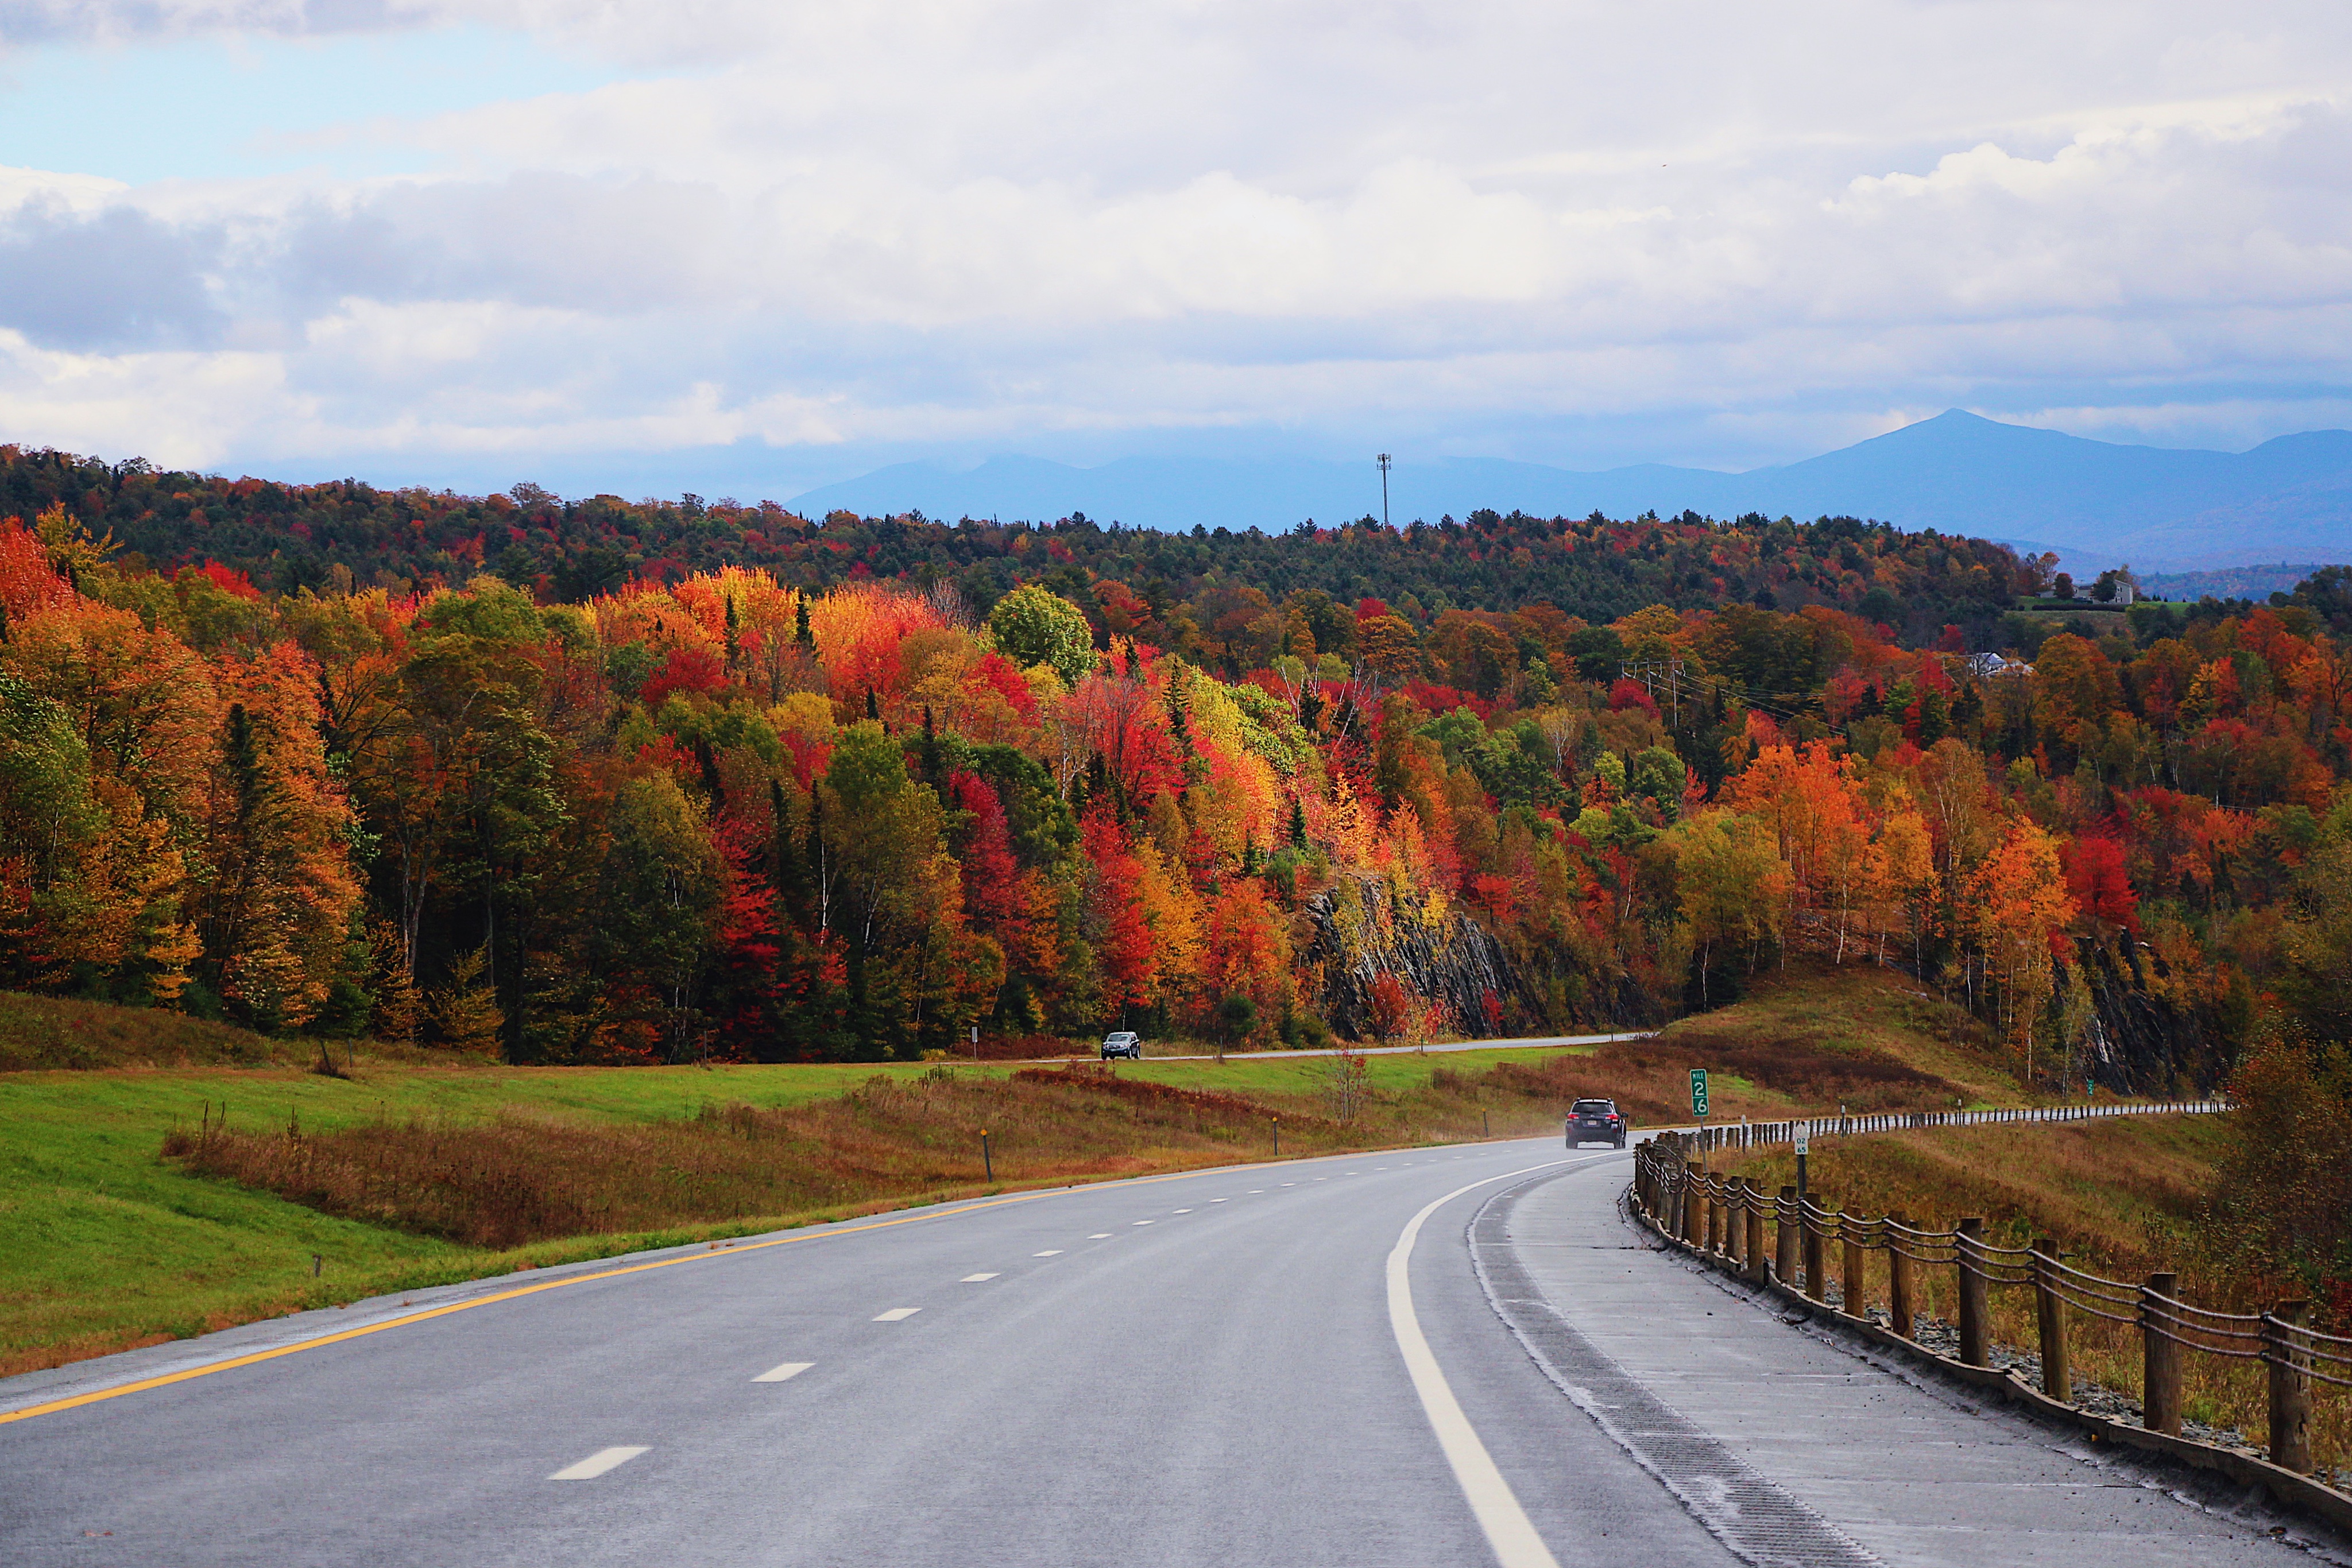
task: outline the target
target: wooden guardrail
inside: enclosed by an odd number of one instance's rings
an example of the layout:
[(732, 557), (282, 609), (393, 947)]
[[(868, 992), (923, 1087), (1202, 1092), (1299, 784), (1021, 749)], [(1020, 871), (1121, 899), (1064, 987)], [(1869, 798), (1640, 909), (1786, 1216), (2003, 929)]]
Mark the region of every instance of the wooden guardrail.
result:
[[(1866, 1254), (1885, 1252), (1891, 1335), (1917, 1350), (1916, 1304), (1919, 1268), (1953, 1268), (1961, 1368), (1990, 1370), (1989, 1291), (1996, 1287), (2029, 1286), (2034, 1292), (2043, 1401), (2072, 1409), (2068, 1324), (2073, 1313), (2137, 1328), (2143, 1343), (2142, 1429), (2167, 1437), (2166, 1452), (2205, 1446), (2181, 1439), (2181, 1370), (2184, 1354), (2260, 1362), (2268, 1369), (2269, 1464), (2300, 1479), (2314, 1469), (2309, 1433), (2314, 1382), (2352, 1389), (2352, 1339), (2322, 1333), (2308, 1324), (2309, 1302), (2292, 1299), (2253, 1314), (2220, 1312), (2181, 1299), (2174, 1272), (2156, 1272), (2138, 1281), (2110, 1279), (2067, 1265), (2055, 1240), (2037, 1238), (2031, 1247), (2001, 1247), (1986, 1239), (1982, 1218), (1961, 1218), (1950, 1230), (1915, 1227), (1900, 1215), (1863, 1216), (1823, 1207), (1787, 1186), (1772, 1196), (1745, 1178), (1711, 1173), (1696, 1158), (1706, 1147), (1752, 1147), (1790, 1141), (1795, 1124), (1748, 1124), (1697, 1134), (1665, 1134), (1638, 1145), (1632, 1197), (1638, 1216), (1664, 1238), (1747, 1280), (1826, 1307), (1834, 1247), (1842, 1317), (1878, 1333), (1864, 1313)], [(1984, 1120), (2041, 1121), (2074, 1118), (2014, 1112), (1843, 1118), (1829, 1124), (1843, 1132), (1864, 1132), (1927, 1125), (1974, 1125)], [(2344, 1494), (2305, 1482), (2328, 1498), (2319, 1511), (2343, 1524), (2352, 1520)], [(2219, 1103), (2149, 1109), (2225, 1110)], [(2290, 1501), (2312, 1504), (2298, 1488)]]

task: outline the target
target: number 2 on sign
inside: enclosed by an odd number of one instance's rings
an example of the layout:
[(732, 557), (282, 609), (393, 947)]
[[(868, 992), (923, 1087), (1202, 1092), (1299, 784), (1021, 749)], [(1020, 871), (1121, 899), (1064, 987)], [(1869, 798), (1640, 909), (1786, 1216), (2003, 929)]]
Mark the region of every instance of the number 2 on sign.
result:
[(1694, 1116), (1704, 1117), (1708, 1113), (1707, 1077), (1706, 1069), (1692, 1069), (1690, 1072), (1690, 1085), (1692, 1110)]

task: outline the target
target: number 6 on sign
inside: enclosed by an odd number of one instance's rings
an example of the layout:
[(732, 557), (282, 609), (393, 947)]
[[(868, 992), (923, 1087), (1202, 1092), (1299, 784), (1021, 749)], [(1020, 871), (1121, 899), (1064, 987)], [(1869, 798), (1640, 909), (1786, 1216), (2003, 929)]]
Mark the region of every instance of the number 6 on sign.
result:
[(1706, 1069), (1691, 1069), (1690, 1073), (1690, 1092), (1693, 1115), (1704, 1118), (1708, 1113), (1707, 1073)]

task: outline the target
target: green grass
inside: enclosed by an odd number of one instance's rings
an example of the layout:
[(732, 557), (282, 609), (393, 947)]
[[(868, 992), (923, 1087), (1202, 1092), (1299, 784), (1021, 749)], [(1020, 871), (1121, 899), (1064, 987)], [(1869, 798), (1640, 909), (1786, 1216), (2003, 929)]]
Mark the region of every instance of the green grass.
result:
[[(1334, 1058), (1255, 1053), (1230, 1057), (1222, 1064), (1212, 1061), (1153, 1061), (1122, 1065), (1121, 1072), (1185, 1089), (1217, 1089), (1255, 1095), (1318, 1095), (1330, 1080)], [(1591, 1056), (1595, 1047), (1444, 1051), (1427, 1055), (1407, 1053), (1360, 1057), (1372, 1088), (1400, 1094), (1428, 1085), (1433, 1070), (1443, 1069), (1461, 1073), (1482, 1071), (1503, 1061), (1535, 1062), (1563, 1057)]]
[[(594, 1124), (681, 1120), (713, 1103), (782, 1109), (836, 1097), (877, 1075), (906, 1082), (932, 1070), (929, 1064), (539, 1069), (459, 1062), (408, 1048), (357, 1047), (347, 1080), (309, 1072), (315, 1044), (276, 1041), (172, 1015), (0, 994), (0, 1061), (68, 1058), (113, 1064), (83, 1071), (0, 1071), (0, 1375), (298, 1310), (509, 1270), (929, 1199), (947, 1191), (883, 1197), (857, 1207), (552, 1241), (498, 1252), (334, 1218), (268, 1193), (188, 1173), (158, 1155), (166, 1134), (223, 1113), (242, 1132), (329, 1131), (383, 1119), (483, 1122), (520, 1113)], [(1613, 1093), (1646, 1125), (1674, 1113), (1683, 1069), (1641, 1041), (1622, 1045), (1361, 1057), (1370, 1092), (1356, 1134), (1385, 1145), (1553, 1133), (1565, 1093)], [(1763, 985), (1751, 999), (1669, 1030), (1669, 1042), (1801, 1034), (1845, 1051), (1886, 1051), (1969, 1083), (1970, 1092), (2013, 1100), (1942, 1008), (1909, 998), (1886, 976), (1849, 974)], [(1268, 1116), (1329, 1116), (1334, 1059), (1269, 1054), (1118, 1065), (1119, 1074), (1180, 1089), (1223, 1091), (1262, 1103)], [(1801, 1105), (1788, 1093), (1726, 1073), (1716, 1081), (1717, 1113), (1784, 1114)], [(1002, 1077), (1014, 1063), (952, 1068), (956, 1073)], [(1544, 1062), (1579, 1063), (1546, 1075)]]
[(0, 1071), (210, 1064), (255, 1066), (307, 1065), (320, 1057), (316, 1042), (272, 1040), (236, 1027), (162, 1010), (127, 1008), (0, 991)]
[[(319, 1131), (389, 1115), (488, 1119), (504, 1107), (535, 1108), (591, 1120), (644, 1121), (688, 1114), (706, 1101), (737, 1100), (773, 1107), (833, 1095), (877, 1070), (863, 1067), (563, 1070), (365, 1067), (350, 1082), (278, 1067), (0, 1073), (0, 1375), (334, 1301), (497, 1272), (527, 1261), (629, 1249), (634, 1238), (496, 1254), (326, 1216), (271, 1195), (184, 1173), (157, 1155), (166, 1132), (195, 1125), (206, 1103), (243, 1129), (284, 1128), (290, 1116)], [(312, 1254), (325, 1260), (320, 1280), (310, 1279)]]
[[(931, 1070), (927, 1064), (537, 1069), (377, 1060), (362, 1051), (348, 1080), (304, 1071), (308, 1047), (267, 1052), (242, 1047), (225, 1030), (236, 1060), (260, 1064), (0, 1072), (0, 1375), (309, 1308), (537, 1265), (835, 1216), (845, 1210), (571, 1239), (495, 1252), (331, 1217), (269, 1194), (185, 1172), (158, 1156), (165, 1134), (224, 1113), (239, 1131), (327, 1131), (384, 1118), (485, 1121), (516, 1111), (589, 1123), (644, 1123), (688, 1117), (709, 1103), (782, 1108), (835, 1097), (877, 1075), (908, 1081)], [(1122, 1065), (1120, 1072), (1178, 1088), (1221, 1090), (1265, 1100), (1269, 1114), (1325, 1113), (1331, 1059), (1263, 1058)], [(1406, 1104), (1438, 1066), (1466, 1073), (1504, 1060), (1532, 1061), (1572, 1051), (1483, 1051), (1364, 1059), (1380, 1103), (1366, 1109), (1401, 1143), (1432, 1131)], [(84, 1010), (97, 1031), (120, 1039), (142, 1027), (177, 1030), (185, 1019), (61, 1002), (39, 1009), (50, 1020)], [(1549, 1130), (1549, 1107), (1500, 1105), (1494, 1132)], [(1476, 1136), (1475, 1114), (1457, 1108), (1441, 1135)], [(1001, 1078), (1013, 1063), (954, 1070)]]

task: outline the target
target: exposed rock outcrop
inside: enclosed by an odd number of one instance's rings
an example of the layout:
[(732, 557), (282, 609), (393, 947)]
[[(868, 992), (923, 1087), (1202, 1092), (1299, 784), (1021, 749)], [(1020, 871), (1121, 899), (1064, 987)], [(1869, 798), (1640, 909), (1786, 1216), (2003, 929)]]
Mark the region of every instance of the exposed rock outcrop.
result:
[(2089, 1077), (2118, 1094), (2164, 1094), (2178, 1087), (2208, 1092), (2224, 1080), (2231, 1065), (2210, 1021), (2165, 995), (2161, 958), (2126, 933), (2109, 941), (2078, 937), (2074, 984), (2087, 986), (2091, 1009), (2080, 1044), (2074, 1078)]
[(1306, 899), (1301, 913), (1314, 932), (1307, 954), (1320, 981), (1316, 1008), (1343, 1035), (1367, 1039), (1378, 1031), (1374, 991), (1381, 975), (1394, 975), (1407, 994), (1439, 1004), (1444, 1030), (1466, 1035), (1486, 1035), (1498, 1026), (1489, 1006), (1513, 1023), (1529, 1017), (1531, 1000), (1506, 947), (1494, 935), (1444, 899), (1399, 891), (1378, 876), (1343, 876), (1332, 886)]

